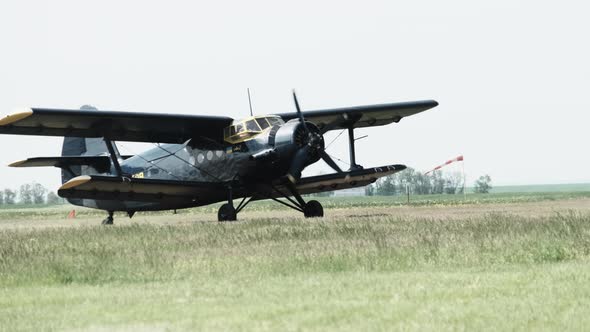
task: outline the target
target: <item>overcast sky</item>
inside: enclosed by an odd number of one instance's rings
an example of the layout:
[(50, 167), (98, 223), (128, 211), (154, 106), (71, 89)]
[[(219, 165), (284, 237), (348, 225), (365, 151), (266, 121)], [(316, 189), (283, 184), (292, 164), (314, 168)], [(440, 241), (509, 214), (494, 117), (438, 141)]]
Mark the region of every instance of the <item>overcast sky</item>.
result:
[[(441, 106), (391, 125), (358, 131), (370, 136), (358, 142), (358, 162), (366, 167), (401, 163), (424, 171), (463, 153), (469, 182), (487, 172), (496, 184), (562, 183), (589, 182), (590, 154), (587, 150), (590, 100), (587, 96), (590, 85), (589, 6), (583, 1), (358, 1), (72, 1), (1, 1), (0, 10), (0, 114), (25, 106), (75, 108), (87, 103), (106, 110), (222, 115), (238, 118), (249, 115), (246, 88), (251, 87), (255, 114), (294, 111), (290, 90), (296, 87), (303, 109), (317, 109), (435, 98)], [(28, 157), (60, 155), (62, 138), (0, 136), (0, 188), (36, 181), (54, 189), (60, 185), (59, 169), (12, 169), (3, 165)], [(348, 160), (345, 134), (328, 151), (341, 159)], [(310, 171), (329, 170), (320, 163)]]

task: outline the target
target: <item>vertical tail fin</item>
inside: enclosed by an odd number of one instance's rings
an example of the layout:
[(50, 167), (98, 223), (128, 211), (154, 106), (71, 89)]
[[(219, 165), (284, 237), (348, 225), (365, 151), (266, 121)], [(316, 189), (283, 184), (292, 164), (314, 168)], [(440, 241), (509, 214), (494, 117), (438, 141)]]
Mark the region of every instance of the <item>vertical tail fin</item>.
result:
[[(91, 156), (108, 155), (108, 149), (103, 138), (89, 138), (65, 137), (62, 146), (62, 156)], [(96, 172), (91, 166), (82, 166), (76, 165), (62, 170), (62, 184), (77, 176), (89, 174), (96, 174)], [(80, 108), (82, 110), (97, 110), (94, 106), (85, 105)], [(114, 145), (115, 153), (119, 155), (118, 149)]]

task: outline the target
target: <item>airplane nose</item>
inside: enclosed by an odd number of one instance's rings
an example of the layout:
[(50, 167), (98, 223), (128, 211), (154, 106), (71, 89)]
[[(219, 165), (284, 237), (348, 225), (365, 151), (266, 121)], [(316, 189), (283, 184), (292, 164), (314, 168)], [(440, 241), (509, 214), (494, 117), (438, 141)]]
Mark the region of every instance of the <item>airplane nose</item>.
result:
[(322, 132), (313, 124), (306, 121), (300, 107), (295, 91), (293, 91), (293, 97), (299, 120), (299, 124), (294, 134), (294, 141), (299, 145), (299, 149), (295, 152), (287, 177), (292, 183), (296, 183), (301, 178), (301, 174), (303, 170), (307, 165), (315, 162), (321, 158), (333, 169), (340, 173), (342, 171), (333, 160), (325, 151), (325, 144)]

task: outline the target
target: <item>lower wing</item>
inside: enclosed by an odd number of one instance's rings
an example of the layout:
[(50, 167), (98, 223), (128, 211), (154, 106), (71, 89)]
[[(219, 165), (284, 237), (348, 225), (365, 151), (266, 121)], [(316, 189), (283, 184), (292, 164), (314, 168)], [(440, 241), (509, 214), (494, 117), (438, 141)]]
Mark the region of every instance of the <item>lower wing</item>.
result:
[[(58, 192), (61, 197), (68, 198), (107, 200), (141, 201), (146, 202), (177, 202), (194, 205), (204, 205), (226, 200), (228, 196), (228, 184), (220, 183), (161, 180), (113, 177), (109, 176), (89, 176), (85, 175), (74, 178), (62, 185)], [(376, 181), (378, 178), (390, 175), (406, 169), (405, 165), (391, 165), (387, 166), (355, 170), (339, 173), (302, 178), (297, 182), (296, 189), (302, 194), (310, 194), (365, 186)], [(289, 192), (286, 184), (277, 184), (274, 188), (262, 191), (248, 188), (237, 185), (233, 186), (235, 198), (252, 196), (254, 200), (282, 197), (281, 192)]]
[(214, 202), (216, 197), (225, 197), (227, 189), (220, 183), (214, 183), (183, 181), (159, 180), (147, 179), (125, 178), (106, 176), (85, 175), (74, 178), (62, 185), (58, 192), (59, 196), (66, 198), (105, 200), (138, 201), (141, 202), (179, 202), (200, 205), (208, 204)]
[[(355, 170), (339, 173), (315, 176), (303, 178), (299, 180), (296, 186), (297, 190), (302, 194), (308, 194), (324, 192), (361, 187), (365, 186), (374, 182), (379, 178), (386, 176), (391, 175), (406, 169), (406, 165), (390, 165), (379, 167)], [(285, 192), (288, 189), (279, 185), (281, 191)], [(272, 197), (280, 197), (277, 194)]]

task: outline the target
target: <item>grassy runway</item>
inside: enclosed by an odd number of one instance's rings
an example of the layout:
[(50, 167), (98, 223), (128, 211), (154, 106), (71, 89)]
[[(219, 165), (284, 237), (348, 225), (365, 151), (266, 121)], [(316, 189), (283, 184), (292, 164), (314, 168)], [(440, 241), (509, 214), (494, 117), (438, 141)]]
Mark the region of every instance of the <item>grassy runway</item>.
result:
[(135, 331), (196, 330), (458, 330), (584, 330), (590, 322), (590, 200), (587, 193), (566, 194), (525, 195), (513, 201), (500, 194), (465, 202), (433, 197), (409, 206), (388, 202), (389, 198), (351, 199), (330, 199), (324, 202), (329, 217), (323, 220), (305, 220), (294, 213), (280, 209), (270, 210), (266, 203), (254, 205), (237, 223), (216, 224), (212, 208), (189, 210), (177, 215), (163, 214), (139, 215), (131, 221), (120, 218), (116, 227), (98, 227), (101, 217), (90, 211), (80, 211), (77, 220), (63, 220), (65, 208), (0, 210), (0, 330), (131, 330)]

